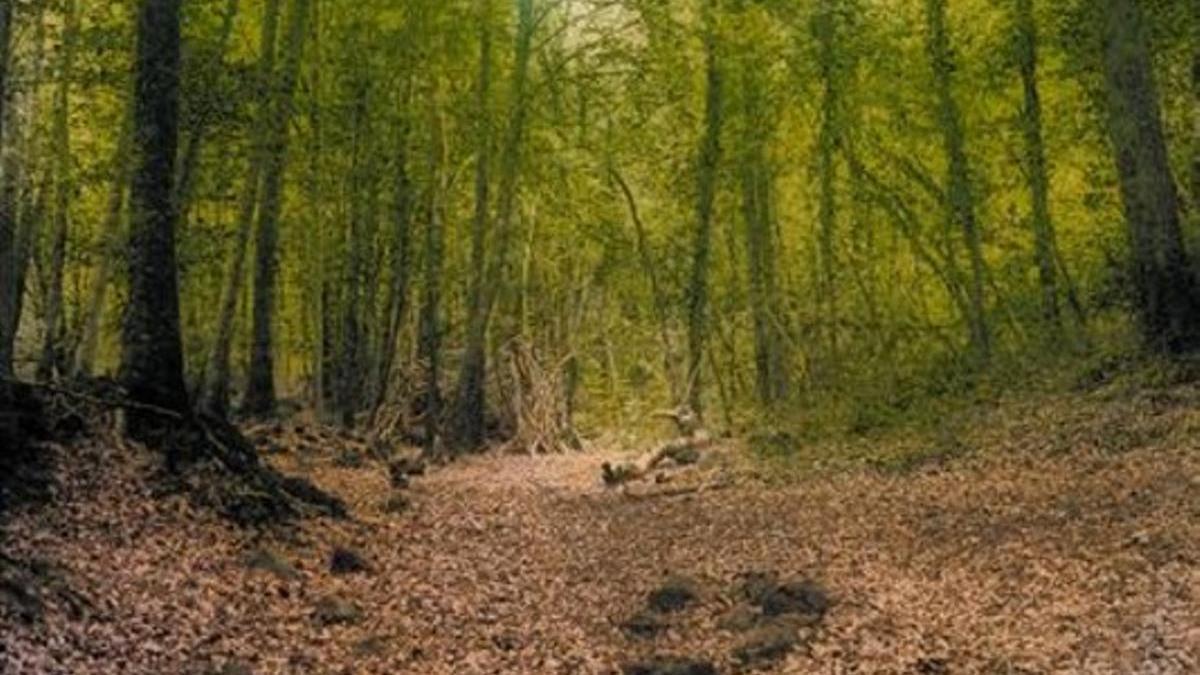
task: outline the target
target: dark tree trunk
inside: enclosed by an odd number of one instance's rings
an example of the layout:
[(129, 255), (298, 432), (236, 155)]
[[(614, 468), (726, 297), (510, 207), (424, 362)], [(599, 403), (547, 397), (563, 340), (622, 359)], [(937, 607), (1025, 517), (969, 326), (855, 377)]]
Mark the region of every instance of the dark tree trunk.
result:
[[(141, 0), (138, 17), (134, 110), (134, 169), (131, 196), (132, 215), (128, 254), (129, 274), (129, 297), (122, 334), (121, 382), (133, 400), (183, 412), (188, 406), (184, 382), (175, 250), (175, 222), (172, 204), (173, 171), (178, 141), (180, 58), (180, 0)], [(130, 431), (137, 437), (150, 430), (137, 419), (131, 419)]]
[(1180, 203), (1169, 162), (1147, 35), (1139, 0), (1105, 0), (1104, 67), (1107, 95), (1109, 126), (1132, 249), (1132, 274), (1136, 301), (1144, 340), (1154, 349), (1174, 353), (1190, 351), (1200, 347), (1200, 309), (1196, 295), (1196, 282), (1184, 248), (1181, 226)]

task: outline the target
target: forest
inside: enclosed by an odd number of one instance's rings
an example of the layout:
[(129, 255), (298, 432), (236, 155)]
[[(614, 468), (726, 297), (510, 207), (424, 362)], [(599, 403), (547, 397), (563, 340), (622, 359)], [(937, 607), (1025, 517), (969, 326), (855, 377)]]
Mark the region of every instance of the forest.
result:
[(754, 672), (1187, 673), (1200, 671), (1200, 70), (1200, 4), (1187, 0), (0, 0), (0, 673), (625, 673), (657, 675)]

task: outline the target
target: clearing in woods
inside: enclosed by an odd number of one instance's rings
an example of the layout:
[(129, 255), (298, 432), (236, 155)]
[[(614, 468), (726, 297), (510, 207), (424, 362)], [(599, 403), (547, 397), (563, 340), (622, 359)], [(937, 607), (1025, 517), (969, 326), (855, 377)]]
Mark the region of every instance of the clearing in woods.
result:
[[(93, 442), (58, 451), (63, 457), (57, 501), (41, 514), (17, 511), (5, 527), (18, 559), (50, 561), (48, 577), (59, 581), (42, 591), (36, 618), (26, 621), (7, 610), (0, 658), (9, 673), (630, 673), (779, 672), (1190, 673), (1200, 669), (1200, 459), (1195, 450), (1197, 389), (1177, 388), (1119, 397), (1066, 396), (978, 414), (954, 455), (895, 469), (861, 468), (782, 482), (769, 465), (746, 463), (734, 449), (717, 446), (697, 468), (667, 470), (668, 482), (641, 481), (624, 493), (603, 487), (597, 467), (617, 454), (600, 451), (540, 457), (485, 455), (415, 476), (405, 490), (392, 489), (385, 464), (341, 450), (331, 433), (307, 431), (307, 445), (292, 428), (257, 431), (281, 446), (271, 460), (286, 471), (303, 473), (347, 500), (353, 515), (346, 521), (314, 520), (267, 534), (237, 529), (176, 495), (150, 499), (152, 455)], [(674, 494), (672, 488), (716, 474), (736, 477), (700, 491)], [(778, 598), (803, 604), (798, 610), (763, 600), (774, 587)]]

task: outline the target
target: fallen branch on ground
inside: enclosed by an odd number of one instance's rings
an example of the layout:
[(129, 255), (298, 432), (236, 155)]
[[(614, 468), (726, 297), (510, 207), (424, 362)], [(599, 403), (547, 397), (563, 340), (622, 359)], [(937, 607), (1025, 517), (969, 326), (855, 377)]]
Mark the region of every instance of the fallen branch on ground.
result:
[(613, 487), (632, 481), (641, 479), (668, 459), (680, 466), (698, 463), (700, 452), (712, 446), (713, 438), (708, 432), (699, 426), (698, 416), (688, 407), (684, 406), (672, 411), (659, 411), (654, 416), (670, 418), (676, 423), (682, 435), (660, 445), (653, 450), (632, 461), (614, 465), (608, 462), (602, 464), (602, 477), (606, 486)]

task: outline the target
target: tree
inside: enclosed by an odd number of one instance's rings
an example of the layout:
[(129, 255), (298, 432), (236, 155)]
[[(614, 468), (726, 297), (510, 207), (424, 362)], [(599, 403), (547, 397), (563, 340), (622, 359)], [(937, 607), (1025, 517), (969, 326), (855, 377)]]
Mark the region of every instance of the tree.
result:
[[(129, 295), (122, 332), (121, 382), (133, 400), (176, 411), (185, 411), (188, 403), (183, 377), (183, 360), (175, 247), (175, 216), (172, 203), (175, 160), (178, 142), (180, 63), (180, 0), (142, 0), (138, 8), (134, 106), (133, 179), (131, 191), (131, 221), (128, 253)], [(149, 420), (131, 416), (130, 432), (136, 437), (154, 432)]]
[(1169, 162), (1146, 28), (1140, 0), (1109, 0), (1103, 4), (1103, 57), (1109, 132), (1120, 182), (1120, 189), (1131, 246), (1131, 270), (1136, 304), (1143, 338), (1151, 348), (1170, 353), (1188, 352), (1200, 346), (1200, 311), (1195, 278), (1183, 245), (1179, 198)]
[(264, 5), (256, 78), (258, 105), (250, 155), (237, 213), (237, 227), (220, 302), (215, 334), (205, 367), (199, 406), (210, 414), (224, 416), (229, 402), (230, 364), (236, 309), (245, 278), (245, 259), (262, 185), (261, 177), (266, 153), (265, 138), (271, 126), (272, 81), (275, 77), (276, 39), (280, 0), (268, 0)]
[[(744, 43), (738, 45), (739, 112), (737, 164), (741, 180), (742, 213), (746, 235), (746, 253), (753, 332), (756, 389), (760, 403), (769, 406), (787, 396), (788, 372), (777, 277), (777, 256), (772, 211), (775, 172), (768, 159), (767, 150), (774, 133), (775, 122), (765, 75), (770, 69), (761, 45), (750, 43), (755, 34), (748, 9), (742, 8)], [(822, 255), (827, 270), (832, 273), (832, 223), (826, 221), (834, 214), (822, 211)], [(825, 286), (821, 291), (832, 301), (832, 288)]]
[[(16, 260), (14, 247), (16, 230), (16, 220), (12, 202), (6, 194), (0, 201), (0, 413), (8, 397), (8, 386), (6, 381), (12, 377), (12, 354), (16, 329), (14, 321), (16, 296), (19, 291), (16, 287)], [(6, 139), (7, 106), (9, 98), (9, 64), (11, 56), (13, 10), (14, 0), (0, 0), (0, 148), (5, 148)], [(13, 165), (6, 162), (6, 170)]]
[(423, 368), (424, 378), (421, 397), (425, 431), (425, 453), (430, 454), (438, 451), (442, 398), (440, 382), (442, 333), (441, 300), (445, 237), (443, 229), (443, 183), (442, 170), (445, 152), (442, 113), (437, 106), (438, 88), (434, 83), (428, 96), (431, 133), (428, 150), (428, 170), (424, 209), (425, 223), (423, 249), (423, 294), (419, 321), (418, 358)]
[(690, 280), (687, 291), (688, 323), (688, 361), (686, 390), (690, 406), (698, 412), (702, 407), (702, 390), (700, 373), (707, 344), (709, 301), (709, 281), (713, 223), (718, 171), (721, 152), (720, 139), (722, 124), (722, 80), (718, 57), (714, 22), (715, 0), (706, 0), (704, 7), (705, 103), (704, 125), (697, 157), (697, 181), (696, 218), (692, 244)]
[(48, 286), (45, 303), (43, 344), (37, 372), (39, 379), (47, 380), (52, 377), (60, 360), (58, 355), (64, 336), (63, 316), (64, 312), (63, 281), (65, 270), (72, 189), (72, 159), (70, 126), (69, 122), (71, 81), (74, 76), (80, 20), (77, 0), (68, 0), (65, 7), (62, 48), (54, 106), (54, 203)]
[[(1025, 146), (1025, 171), (1032, 204), (1031, 220), (1035, 246), (1035, 259), (1038, 271), (1042, 301), (1042, 313), (1047, 322), (1056, 327), (1061, 325), (1059, 294), (1057, 237), (1050, 212), (1049, 178), (1043, 130), (1041, 94), (1038, 79), (1039, 57), (1039, 37), (1033, 10), (1033, 0), (1016, 0), (1015, 14), (1016, 52), (1024, 99), (1020, 117), (1020, 123)], [(1070, 296), (1075, 297), (1069, 279), (1064, 279)], [(1071, 302), (1078, 315), (1078, 303)]]
[(310, 12), (311, 0), (293, 0), (284, 47), (284, 61), (275, 96), (270, 127), (267, 134), (266, 157), (263, 174), (262, 199), (258, 213), (258, 224), (256, 229), (253, 306), (253, 325), (248, 385), (244, 405), (246, 412), (255, 416), (273, 415), (276, 404), (272, 326), (278, 259), (277, 243), (280, 213), (282, 209), (284, 171), (286, 166), (289, 131), (295, 87), (299, 71)]
[[(450, 420), (448, 439), (456, 449), (473, 449), (483, 445), (485, 433), (487, 361), (487, 329), (506, 265), (512, 235), (521, 150), (528, 113), (528, 75), (534, 29), (533, 0), (517, 0), (517, 24), (508, 123), (503, 140), (495, 222), (496, 236), (493, 243), (491, 261), (487, 260), (485, 243), (487, 221), (489, 142), (490, 128), (480, 120), (476, 183), (476, 213), (472, 235), (472, 285), (469, 292), (470, 309), (464, 357)], [(486, 27), (490, 17), (485, 15), (481, 33), (481, 50), (479, 92), (480, 116), (485, 119), (490, 76), (490, 28)]]
[(952, 77), (955, 70), (955, 63), (946, 25), (946, 0), (925, 0), (926, 46), (932, 70), (937, 119), (947, 163), (947, 177), (948, 217), (950, 222), (960, 228), (970, 261), (970, 277), (967, 283), (968, 290), (967, 321), (972, 356), (979, 364), (988, 361), (991, 348), (991, 338), (986, 316), (985, 299), (986, 268), (971, 176), (971, 167), (966, 154), (962, 116), (952, 90)]

